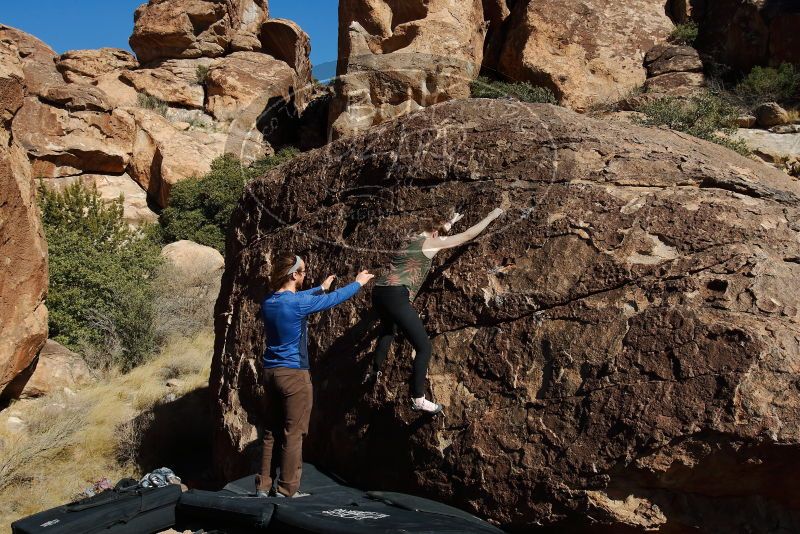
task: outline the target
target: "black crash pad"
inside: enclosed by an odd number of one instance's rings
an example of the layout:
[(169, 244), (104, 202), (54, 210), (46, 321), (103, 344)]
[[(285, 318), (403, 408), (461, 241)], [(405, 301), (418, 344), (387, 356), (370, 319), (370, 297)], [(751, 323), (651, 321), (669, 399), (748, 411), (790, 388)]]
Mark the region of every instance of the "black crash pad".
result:
[(184, 493), (178, 505), (178, 525), (201, 526), (234, 532), (241, 527), (268, 533), (329, 533), (334, 534), (385, 533), (452, 534), (468, 532), (495, 534), (503, 531), (461, 510), (430, 500), (404, 494), (389, 492), (366, 492), (340, 484), (308, 464), (304, 464), (300, 491), (311, 494), (301, 498), (261, 498), (255, 496), (255, 475), (229, 483), (221, 492), (207, 492), (194, 490)]

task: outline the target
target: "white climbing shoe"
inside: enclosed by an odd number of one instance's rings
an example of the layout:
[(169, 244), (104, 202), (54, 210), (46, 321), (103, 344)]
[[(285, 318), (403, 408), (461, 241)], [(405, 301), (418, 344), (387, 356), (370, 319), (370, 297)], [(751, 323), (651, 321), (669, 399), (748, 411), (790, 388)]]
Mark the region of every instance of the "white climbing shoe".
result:
[(443, 405), (429, 401), (423, 397), (419, 398), (414, 398), (412, 401), (412, 409), (417, 411), (421, 411), (432, 415), (439, 413), (443, 410)]

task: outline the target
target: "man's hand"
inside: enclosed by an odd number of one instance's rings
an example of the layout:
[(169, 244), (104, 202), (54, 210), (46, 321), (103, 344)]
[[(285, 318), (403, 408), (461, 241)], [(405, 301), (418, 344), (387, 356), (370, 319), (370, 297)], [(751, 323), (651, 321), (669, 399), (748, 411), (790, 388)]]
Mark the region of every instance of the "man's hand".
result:
[(455, 212), (450, 222), (451, 224), (455, 224), (456, 223), (462, 219), (464, 215), (460, 213), (456, 212)]
[(370, 273), (366, 270), (362, 270), (364, 271), (359, 272), (357, 276), (355, 281), (359, 283), (361, 286), (365, 286), (375, 275)]
[(321, 287), (325, 292), (329, 291), (333, 281), (336, 279), (335, 275), (332, 275), (327, 277), (323, 283), (322, 282)]

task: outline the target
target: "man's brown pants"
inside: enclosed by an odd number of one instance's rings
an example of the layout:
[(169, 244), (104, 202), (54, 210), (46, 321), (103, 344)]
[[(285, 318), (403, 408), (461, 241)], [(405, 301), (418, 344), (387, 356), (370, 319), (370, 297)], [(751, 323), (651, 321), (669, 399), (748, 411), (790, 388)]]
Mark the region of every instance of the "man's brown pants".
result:
[(286, 496), (291, 496), (299, 489), (302, 469), (302, 452), (303, 440), (308, 431), (309, 422), (313, 401), (313, 390), (308, 370), (284, 368), (265, 369), (265, 386), (267, 394), (261, 472), (256, 481), (258, 491), (269, 491), (273, 484), (278, 466), (280, 466), (280, 477), (277, 482), (277, 491)]

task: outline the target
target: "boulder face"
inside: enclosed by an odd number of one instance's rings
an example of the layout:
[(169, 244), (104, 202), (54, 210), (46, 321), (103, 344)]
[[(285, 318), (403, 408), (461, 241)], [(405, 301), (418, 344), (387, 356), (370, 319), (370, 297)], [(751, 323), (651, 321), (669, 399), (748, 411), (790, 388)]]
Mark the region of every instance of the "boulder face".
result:
[(737, 71), (747, 73), (756, 65), (779, 65), (784, 62), (796, 64), (800, 64), (800, 37), (797, 33), (797, 29), (800, 25), (800, 3), (789, 1), (752, 0), (745, 1), (734, 0), (704, 0), (692, 2), (693, 8), (687, 18), (691, 18), (698, 23), (700, 30), (696, 45), (700, 51)]
[(32, 374), (18, 398), (34, 398), (67, 390), (75, 390), (94, 381), (92, 373), (82, 357), (56, 342), (48, 339), (41, 351), (35, 365), (31, 370)]
[(582, 112), (594, 103), (616, 102), (644, 83), (646, 76), (643, 60), (646, 53), (656, 44), (663, 43), (673, 28), (673, 24), (665, 12), (665, 2), (661, 0), (596, 1), (568, 0), (561, 2), (517, 1), (504, 24), (503, 29), (493, 35), (489, 48), (495, 57), (487, 57), (486, 66), (513, 80), (525, 81), (551, 88), (563, 105)]
[(0, 146), (0, 259), (3, 274), (0, 278), (0, 381), (0, 399), (8, 396), (5, 390), (8, 384), (29, 368), (47, 338), (47, 310), (44, 303), (48, 282), (47, 259), (47, 249), (35, 199), (35, 185), (25, 153), (19, 147)]
[(268, 17), (267, 0), (231, 0), (223, 2), (216, 0), (151, 0), (137, 9), (134, 16), (134, 31), (128, 42), (142, 64), (164, 59), (187, 59), (203, 57), (219, 57), (229, 52), (233, 41), (258, 42), (256, 37), (261, 25)]
[(412, 355), (410, 346), (399, 338), (376, 387), (361, 386), (377, 328), (369, 307), (369, 291), (311, 320), (309, 350), (316, 398), (305, 458), (363, 487), (417, 492), (458, 506), (521, 532), (543, 524), (578, 532), (662, 530), (676, 533), (697, 526), (709, 532), (760, 530), (768, 523), (793, 528), (800, 520), (800, 506), (791, 489), (800, 471), (797, 376), (800, 359), (800, 233), (800, 186), (791, 178), (721, 147), (682, 134), (592, 119), (558, 107), (493, 100), (466, 100), (443, 103), (301, 156), (249, 184), (232, 219), (223, 282), (215, 312), (217, 333), (211, 383), (216, 405), (215, 462), (226, 479), (253, 471), (264, 391), (258, 380), (264, 341), (258, 306), (265, 296), (270, 254), (287, 248), (306, 259), (317, 284), (330, 272), (345, 282), (359, 269), (384, 267), (404, 237), (418, 231), (421, 217), (466, 205), (468, 215), (455, 230), (463, 230), (500, 204), (507, 212), (471, 245), (440, 253), (415, 303), (434, 342), (429, 395), (445, 405), (445, 416), (429, 420), (410, 410), (407, 385)]
[(373, 125), (445, 100), (469, 97), (469, 83), (478, 76), (482, 60), (485, 29), (481, 0), (456, 1), (452, 0), (409, 1), (391, 0), (344, 0), (339, 3), (339, 57), (337, 68), (336, 94), (330, 110), (331, 133), (334, 138), (359, 132)]

